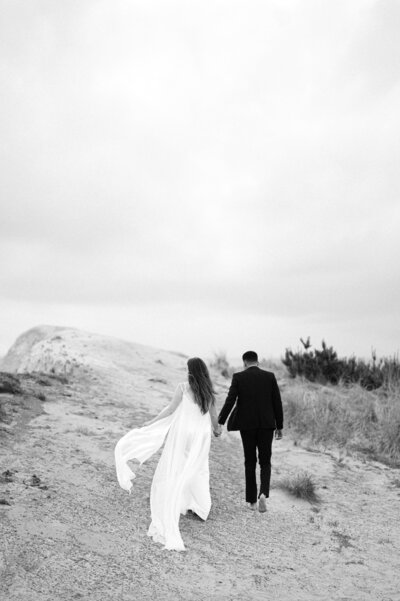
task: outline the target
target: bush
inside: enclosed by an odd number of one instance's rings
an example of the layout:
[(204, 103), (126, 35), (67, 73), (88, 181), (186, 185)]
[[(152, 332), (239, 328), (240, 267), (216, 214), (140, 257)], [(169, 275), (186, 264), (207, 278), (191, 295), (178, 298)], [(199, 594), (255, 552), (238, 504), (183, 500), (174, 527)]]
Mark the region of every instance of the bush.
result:
[(346, 358), (339, 358), (337, 352), (323, 340), (321, 344), (321, 350), (316, 349), (310, 350), (311, 344), (309, 336), (306, 341), (300, 338), (304, 350), (294, 352), (290, 349), (285, 349), (285, 355), (282, 361), (291, 377), (301, 376), (312, 382), (336, 384), (342, 383), (347, 384), (357, 383), (368, 390), (373, 390), (384, 386), (388, 388), (397, 387), (400, 383), (400, 363), (398, 357), (385, 357), (378, 360), (374, 351), (369, 362), (354, 357)]
[(230, 366), (226, 356), (225, 352), (220, 351), (219, 353), (214, 353), (214, 359), (211, 361), (210, 366), (218, 371), (224, 377), (228, 379), (232, 376), (234, 370)]
[(7, 372), (0, 372), (0, 394), (21, 394), (22, 391), (19, 378), (16, 376)]
[(6, 403), (0, 399), (0, 422), (6, 422), (8, 417), (7, 411), (6, 408)]
[(317, 502), (319, 500), (315, 491), (315, 484), (313, 478), (307, 472), (303, 471), (281, 480), (277, 483), (277, 487), (287, 491), (294, 496), (311, 502)]

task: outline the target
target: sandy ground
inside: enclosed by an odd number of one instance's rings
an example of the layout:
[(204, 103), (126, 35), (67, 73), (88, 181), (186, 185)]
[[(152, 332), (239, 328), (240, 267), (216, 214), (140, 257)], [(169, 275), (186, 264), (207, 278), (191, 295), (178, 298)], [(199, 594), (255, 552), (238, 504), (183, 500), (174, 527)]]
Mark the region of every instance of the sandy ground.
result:
[[(187, 552), (165, 551), (145, 535), (150, 521), (149, 497), (150, 487), (158, 455), (139, 468), (131, 496), (120, 488), (116, 480), (113, 455), (115, 442), (129, 429), (139, 425), (167, 404), (177, 383), (185, 378), (185, 357), (71, 330), (46, 331), (33, 336), (34, 342), (14, 350), (6, 369), (50, 371), (57, 364), (56, 373), (67, 372), (68, 383), (55, 378), (25, 380), (25, 395), (1, 395), (8, 402), (8, 419), (0, 425), (1, 482), (0, 487), (1, 552), (0, 557), (0, 598), (8, 601), (93, 600), (219, 600), (400, 601), (400, 473), (386, 466), (302, 449), (288, 438), (274, 443), (272, 489), (266, 514), (249, 511), (244, 502), (244, 474), (241, 444), (236, 434), (228, 434), (213, 440), (210, 458), (212, 510), (206, 523), (192, 514), (181, 517), (180, 525)], [(278, 488), (280, 478), (306, 469), (315, 479), (320, 502), (314, 505), (293, 498)], [(224, 400), (228, 383), (215, 375), (219, 408)], [(42, 392), (46, 400), (36, 398)]]

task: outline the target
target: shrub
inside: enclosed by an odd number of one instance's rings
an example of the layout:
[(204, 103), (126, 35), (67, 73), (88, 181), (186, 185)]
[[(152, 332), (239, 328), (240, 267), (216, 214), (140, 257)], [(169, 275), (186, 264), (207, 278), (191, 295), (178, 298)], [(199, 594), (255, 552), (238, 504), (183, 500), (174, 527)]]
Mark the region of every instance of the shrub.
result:
[(291, 377), (301, 376), (312, 382), (336, 384), (342, 383), (347, 384), (358, 383), (369, 391), (385, 386), (386, 388), (395, 387), (400, 384), (400, 363), (397, 357), (385, 357), (378, 360), (374, 351), (369, 362), (354, 357), (346, 358), (339, 358), (337, 352), (323, 340), (321, 344), (321, 350), (316, 349), (310, 350), (311, 344), (309, 336), (305, 342), (301, 337), (300, 340), (305, 350), (295, 351), (287, 348), (282, 362), (286, 367), (288, 372)]
[(315, 483), (311, 475), (304, 471), (301, 472), (278, 481), (277, 486), (287, 491), (294, 496), (311, 502), (316, 502), (319, 500), (315, 491)]
[(210, 366), (218, 371), (222, 376), (226, 378), (230, 378), (234, 370), (230, 366), (226, 356), (225, 352), (220, 351), (219, 353), (214, 353), (214, 359), (211, 361)]
[(0, 372), (0, 394), (4, 393), (5, 394), (21, 394), (22, 391), (19, 378), (16, 376), (7, 372)]

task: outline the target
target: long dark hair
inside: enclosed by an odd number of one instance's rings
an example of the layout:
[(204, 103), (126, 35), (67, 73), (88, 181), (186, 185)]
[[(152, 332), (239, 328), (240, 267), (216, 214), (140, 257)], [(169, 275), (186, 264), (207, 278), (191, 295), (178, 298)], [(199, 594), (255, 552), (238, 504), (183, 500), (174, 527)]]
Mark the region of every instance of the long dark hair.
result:
[(187, 363), (188, 369), (188, 380), (190, 387), (193, 392), (196, 403), (198, 404), (202, 413), (206, 414), (209, 409), (215, 402), (215, 392), (210, 377), (208, 369), (203, 360), (197, 357), (188, 359)]

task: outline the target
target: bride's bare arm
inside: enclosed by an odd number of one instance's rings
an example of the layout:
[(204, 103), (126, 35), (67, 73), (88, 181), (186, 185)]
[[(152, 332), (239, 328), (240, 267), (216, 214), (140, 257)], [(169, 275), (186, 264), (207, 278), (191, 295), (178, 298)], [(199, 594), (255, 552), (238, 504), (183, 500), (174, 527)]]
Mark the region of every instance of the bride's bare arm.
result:
[(218, 423), (218, 418), (216, 410), (215, 404), (214, 404), (209, 407), (209, 412), (211, 419), (213, 430), (215, 435), (219, 435), (220, 431), (221, 431), (221, 427)]
[(180, 386), (179, 385), (175, 391), (174, 396), (170, 404), (161, 411), (156, 417), (149, 421), (143, 425), (147, 426), (154, 423), (170, 415), (174, 412), (181, 402), (183, 394)]

